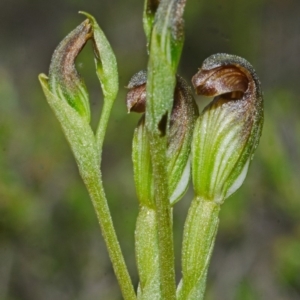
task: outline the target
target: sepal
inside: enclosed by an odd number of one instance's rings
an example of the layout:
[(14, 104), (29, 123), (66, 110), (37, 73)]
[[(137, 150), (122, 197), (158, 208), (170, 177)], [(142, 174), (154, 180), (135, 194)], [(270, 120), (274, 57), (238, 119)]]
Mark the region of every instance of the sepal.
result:
[(87, 174), (85, 170), (88, 168), (93, 170), (98, 173), (99, 172), (99, 160), (94, 135), (92, 130), (86, 119), (82, 118), (77, 111), (72, 108), (69, 104), (63, 101), (51, 92), (48, 81), (48, 77), (44, 74), (40, 74), (39, 77), (40, 82), (48, 103), (58, 120), (69, 143), (79, 168), (81, 176), (85, 179)]
[(106, 100), (114, 101), (117, 95), (118, 91), (119, 82), (118, 81), (118, 75), (116, 58), (112, 49), (105, 35), (99, 26), (97, 22), (94, 17), (89, 14), (85, 12), (79, 12), (84, 15), (87, 16), (91, 24), (93, 32), (93, 39), (94, 51), (96, 67), (96, 72), (100, 82), (105, 101)]

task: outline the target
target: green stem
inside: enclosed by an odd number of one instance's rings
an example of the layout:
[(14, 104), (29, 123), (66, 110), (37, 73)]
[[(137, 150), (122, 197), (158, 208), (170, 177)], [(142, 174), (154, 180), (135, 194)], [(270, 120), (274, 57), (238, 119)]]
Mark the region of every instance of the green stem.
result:
[(184, 229), (184, 234), (182, 256), (182, 270), (183, 276), (178, 295), (178, 300), (185, 300), (202, 299), (205, 289), (205, 283), (207, 271), (214, 244), (219, 222), (219, 218), (218, 217), (220, 209), (220, 205), (212, 201), (208, 201), (198, 197), (195, 197), (189, 210)]
[[(151, 161), (153, 169), (155, 206), (157, 219), (159, 258), (160, 275), (161, 281), (161, 294), (163, 300), (174, 300), (176, 296), (173, 238), (172, 219), (168, 181), (166, 152), (167, 148), (167, 139), (169, 128), (170, 116), (173, 104), (176, 79), (176, 72), (179, 61), (183, 43), (182, 20), (182, 15), (185, 1), (169, 0), (161, 0), (159, 5), (156, 11), (152, 30), (148, 30), (147, 35), (151, 33), (147, 79), (146, 127), (150, 146)], [(152, 26), (152, 21), (150, 20), (150, 29)]]
[(96, 143), (98, 150), (98, 151), (100, 158), (100, 163), (101, 161), (103, 144), (103, 142), (105, 135), (106, 131), (108, 122), (113, 104), (115, 99), (107, 99), (105, 98), (104, 100), (103, 107), (101, 111), (101, 114), (96, 133)]
[(172, 226), (172, 216), (168, 193), (168, 186), (166, 166), (165, 147), (164, 139), (154, 134), (152, 137), (152, 149), (151, 154), (154, 177), (155, 191), (155, 195), (157, 218), (158, 237), (159, 257), (162, 299), (168, 300), (177, 298), (176, 297), (175, 273), (174, 262), (173, 233)]
[(140, 208), (136, 224), (135, 236), (135, 240), (136, 260), (139, 274), (140, 282), (139, 286), (138, 299), (145, 300), (151, 299), (152, 300), (158, 300), (162, 299), (161, 295), (160, 286), (159, 252), (158, 249), (157, 225), (156, 218), (156, 211), (153, 209), (143, 205), (140, 205)]
[(161, 37), (156, 32), (154, 27), (152, 34), (151, 43), (151, 48), (148, 66), (147, 93), (146, 120), (146, 127), (149, 140), (152, 167), (153, 169), (155, 207), (157, 214), (158, 242), (162, 300), (172, 300), (176, 298), (176, 292), (173, 242), (172, 217), (169, 196), (168, 177), (166, 165), (167, 160), (166, 156), (168, 124), (170, 113), (172, 108), (175, 84), (175, 72), (170, 62), (167, 58), (167, 55), (161, 47)]
[[(94, 176), (90, 176), (84, 180), (92, 200), (98, 219), (102, 232), (116, 276), (118, 280), (124, 299), (136, 299), (136, 295), (122, 253), (114, 228), (102, 182), (102, 177), (101, 173)], [(96, 145), (98, 150), (100, 163), (101, 165), (103, 142), (114, 99), (104, 99), (104, 102), (96, 134)]]
[(98, 219), (102, 232), (103, 237), (105, 241), (113, 267), (123, 295), (124, 299), (128, 300), (132, 300), (136, 299), (136, 295), (124, 260), (122, 253), (114, 228), (112, 220), (106, 198), (103, 187), (100, 173), (90, 172), (87, 176), (83, 177), (85, 183), (88, 190), (97, 215)]

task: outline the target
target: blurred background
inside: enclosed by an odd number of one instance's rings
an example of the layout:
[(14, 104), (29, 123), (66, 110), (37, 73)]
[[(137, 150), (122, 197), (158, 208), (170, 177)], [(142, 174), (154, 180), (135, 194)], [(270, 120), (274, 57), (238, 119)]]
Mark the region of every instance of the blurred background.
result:
[[(42, 300), (55, 299), (65, 300), (122, 299), (89, 197), (79, 177), (75, 162), (57, 121), (47, 104), (37, 79), (39, 72), (47, 73), (52, 53), (60, 41), (85, 18), (76, 13), (82, 9), (94, 15), (110, 41), (118, 61), (120, 80), (120, 91), (111, 116), (104, 148), (103, 167), (104, 183), (118, 236), (135, 285), (138, 281), (134, 252), (134, 230), (138, 207), (132, 175), (131, 150), (132, 134), (140, 116), (127, 114), (124, 101), (126, 92), (124, 87), (135, 72), (146, 68), (147, 57), (141, 19), (143, 0), (59, 0), (46, 1), (30, 0), (0, 0), (0, 300)], [(208, 279), (207, 300), (256, 300), (300, 300), (300, 85), (300, 0), (212, 0), (208, 1), (188, 0), (185, 13), (186, 40), (179, 71), (188, 81), (194, 75), (204, 59), (213, 53), (226, 52), (244, 57), (254, 66), (261, 80), (265, 98), (265, 121), (262, 139), (243, 187), (222, 206), (219, 230)], [(93, 115), (92, 125), (95, 129), (102, 102), (101, 90), (95, 75), (91, 44), (87, 46), (76, 60), (78, 69), (85, 79), (89, 90)], [(193, 193), (192, 188), (175, 207), (174, 218), (177, 276), (180, 280), (180, 253), (183, 225)], [(200, 108), (208, 101), (197, 98)]]

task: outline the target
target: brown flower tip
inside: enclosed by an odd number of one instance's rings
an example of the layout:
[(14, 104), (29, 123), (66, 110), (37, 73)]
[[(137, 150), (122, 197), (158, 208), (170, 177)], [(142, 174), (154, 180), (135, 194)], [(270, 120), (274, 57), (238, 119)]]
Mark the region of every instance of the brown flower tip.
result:
[(218, 96), (222, 95), (222, 98), (229, 99), (239, 99), (243, 98), (245, 93), (249, 95), (261, 97), (260, 83), (252, 66), (244, 59), (237, 56), (226, 54), (217, 54), (211, 56), (205, 60), (201, 68), (192, 79), (192, 82), (196, 90), (197, 94), (208, 96)]
[(84, 81), (76, 69), (75, 65), (75, 61), (78, 55), (89, 39), (93, 37), (92, 26), (89, 20), (86, 20), (78, 26), (67, 36), (61, 42), (56, 49), (52, 57), (49, 72), (49, 86), (52, 93), (58, 97), (67, 101), (69, 105), (76, 109), (79, 114), (87, 119), (88, 123), (90, 119), (90, 110), (88, 93)]
[(55, 79), (64, 82), (62, 83), (71, 88), (75, 88), (81, 79), (75, 67), (75, 61), (78, 55), (81, 51), (84, 46), (87, 42), (92, 36), (92, 27), (89, 20), (85, 20), (62, 41), (55, 51), (52, 58), (49, 73), (50, 85), (52, 80), (55, 81)]
[(127, 87), (129, 90), (128, 94), (127, 92), (126, 103), (128, 112), (134, 112), (141, 113), (145, 112), (146, 106), (146, 89), (147, 75), (146, 71), (140, 71), (132, 77)]
[(215, 54), (205, 60), (201, 68), (191, 80), (198, 94), (206, 96), (215, 96), (214, 100), (206, 108), (206, 110), (216, 109), (217, 107), (222, 106), (224, 112), (227, 112), (227, 116), (233, 117), (237, 120), (242, 120), (245, 128), (243, 137), (249, 136), (252, 130), (256, 128), (260, 133), (263, 117), (263, 99), (259, 80), (254, 69), (250, 63), (244, 59), (235, 55), (223, 54)]
[(243, 93), (247, 90), (249, 81), (246, 75), (238, 68), (234, 66), (226, 66), (224, 67), (219, 67), (215, 69), (209, 70), (204, 70), (202, 69), (193, 77), (192, 82), (196, 90), (197, 94), (208, 96), (214, 96), (222, 94), (228, 94), (227, 97), (234, 99), (241, 97)]

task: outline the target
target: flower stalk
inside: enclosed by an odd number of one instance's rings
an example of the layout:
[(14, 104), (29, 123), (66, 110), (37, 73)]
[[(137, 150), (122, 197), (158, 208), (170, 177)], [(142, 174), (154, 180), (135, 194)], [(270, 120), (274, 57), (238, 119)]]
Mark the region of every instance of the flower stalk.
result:
[[(93, 17), (87, 14), (89, 18), (80, 25), (65, 38), (58, 47), (53, 56), (50, 67), (49, 78), (43, 74), (39, 75), (40, 82), (48, 102), (55, 115), (59, 122), (71, 148), (78, 166), (79, 172), (88, 191), (92, 201), (116, 276), (118, 280), (124, 299), (131, 300), (137, 299), (132, 284), (122, 253), (115, 231), (104, 191), (100, 166), (103, 140), (111, 108), (116, 96), (118, 89), (118, 83), (116, 61), (113, 53), (106, 38)], [(75, 59), (81, 50), (89, 39), (93, 39), (95, 52), (102, 55), (96, 57), (96, 69), (102, 88), (104, 96), (104, 104), (96, 136), (89, 125), (90, 118), (89, 107), (89, 102), (85, 86), (83, 81), (77, 72), (75, 66)]]
[(155, 207), (157, 214), (159, 261), (162, 299), (175, 299), (176, 295), (175, 280), (173, 237), (171, 208), (169, 199), (166, 163), (167, 139), (167, 133), (169, 129), (170, 116), (172, 108), (174, 91), (176, 82), (176, 72), (183, 44), (182, 15), (185, 1), (165, 0), (161, 0), (155, 16), (153, 28), (151, 32), (150, 48), (148, 67), (146, 117), (146, 127), (149, 139), (155, 189)]

